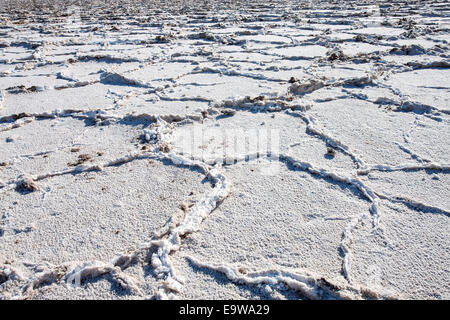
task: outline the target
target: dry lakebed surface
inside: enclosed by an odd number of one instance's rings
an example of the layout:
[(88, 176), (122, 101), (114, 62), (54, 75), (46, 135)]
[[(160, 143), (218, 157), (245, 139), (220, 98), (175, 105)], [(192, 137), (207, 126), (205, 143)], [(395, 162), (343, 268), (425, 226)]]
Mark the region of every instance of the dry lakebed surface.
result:
[(94, 0), (88, 1), (0, 0), (0, 299), (450, 299), (450, 5), (448, 1), (208, 1)]

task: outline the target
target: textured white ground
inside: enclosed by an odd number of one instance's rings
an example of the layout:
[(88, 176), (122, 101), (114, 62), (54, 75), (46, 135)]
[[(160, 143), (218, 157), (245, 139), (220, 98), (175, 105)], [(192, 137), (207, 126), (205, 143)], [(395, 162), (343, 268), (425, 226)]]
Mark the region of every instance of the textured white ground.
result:
[[(184, 1), (54, 1), (0, 0), (0, 299), (450, 299), (450, 4), (445, 1)], [(223, 165), (225, 141), (213, 136), (199, 141), (193, 132), (235, 130), (248, 135), (263, 128), (278, 134), (280, 144), (271, 161), (249, 159), (250, 152), (240, 153)], [(189, 140), (197, 157), (185, 154), (185, 139)], [(78, 278), (80, 286), (70, 285)]]

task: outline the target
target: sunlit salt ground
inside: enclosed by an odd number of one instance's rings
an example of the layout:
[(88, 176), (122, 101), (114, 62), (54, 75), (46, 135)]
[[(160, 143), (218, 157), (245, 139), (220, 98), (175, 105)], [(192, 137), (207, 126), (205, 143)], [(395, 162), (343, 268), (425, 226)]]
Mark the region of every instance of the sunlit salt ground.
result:
[(0, 1), (0, 298), (7, 299), (386, 299), (450, 299), (450, 78), (449, 41), (450, 13), (448, 2), (428, 1), (404, 2), (382, 1), (201, 1), (80, 1), (68, 7), (56, 1)]

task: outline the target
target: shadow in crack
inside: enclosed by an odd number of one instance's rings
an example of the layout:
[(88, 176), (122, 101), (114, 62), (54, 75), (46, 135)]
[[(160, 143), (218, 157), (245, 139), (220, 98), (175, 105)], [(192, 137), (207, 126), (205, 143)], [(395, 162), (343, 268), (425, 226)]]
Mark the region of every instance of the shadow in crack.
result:
[(357, 198), (368, 202), (369, 203), (368, 199), (362, 194), (362, 192), (352, 185), (347, 183), (341, 182), (335, 180), (330, 177), (322, 176), (318, 174), (314, 174), (305, 169), (299, 168), (295, 166), (291, 163), (290, 162), (285, 160), (281, 160), (281, 162), (285, 164), (288, 170), (293, 171), (302, 171), (308, 173), (312, 178), (317, 180), (321, 180), (332, 185), (339, 187), (339, 189), (343, 191), (347, 191), (351, 192), (353, 196), (357, 197)]

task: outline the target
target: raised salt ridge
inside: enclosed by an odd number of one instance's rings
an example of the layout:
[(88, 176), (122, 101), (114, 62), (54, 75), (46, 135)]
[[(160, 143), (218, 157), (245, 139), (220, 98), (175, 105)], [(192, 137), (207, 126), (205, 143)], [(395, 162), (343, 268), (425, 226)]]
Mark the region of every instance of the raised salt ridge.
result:
[(0, 42), (0, 299), (399, 299), (449, 299), (450, 221), (450, 95), (448, 3), (444, 1), (397, 2), (387, 1), (283, 1), (279, 0), (185, 1), (88, 0), (67, 5), (67, 1), (0, 0), (1, 37)]

